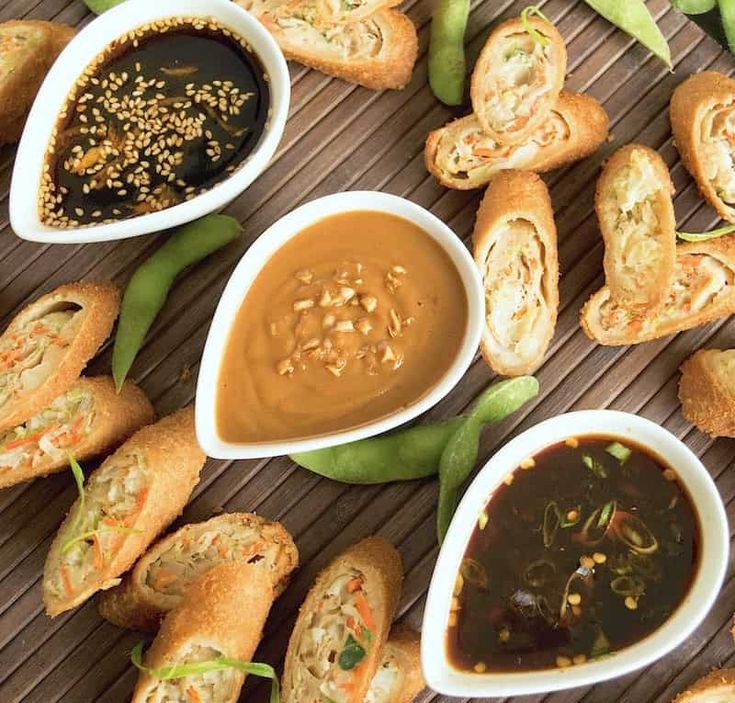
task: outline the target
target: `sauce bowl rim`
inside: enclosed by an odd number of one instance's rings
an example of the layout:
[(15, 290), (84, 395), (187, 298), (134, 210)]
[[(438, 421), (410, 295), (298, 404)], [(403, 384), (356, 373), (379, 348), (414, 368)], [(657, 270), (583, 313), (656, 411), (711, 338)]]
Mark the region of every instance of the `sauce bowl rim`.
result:
[[(199, 443), (208, 455), (222, 459), (262, 458), (318, 449), (362, 439), (388, 431), (415, 418), (435, 405), (447, 395), (461, 379), (476, 355), (484, 323), (484, 298), (481, 279), (471, 255), (462, 241), (449, 226), (420, 205), (401, 197), (377, 191), (346, 191), (321, 197), (301, 205), (280, 218), (262, 233), (243, 255), (230, 277), (221, 296), (209, 330), (202, 357), (196, 395), (196, 429)], [(216, 425), (217, 383), (225, 349), (236, 314), (255, 279), (270, 258), (285, 244), (309, 226), (327, 217), (353, 211), (378, 211), (403, 217), (422, 229), (440, 245), (456, 267), (467, 297), (467, 324), (463, 341), (452, 364), (439, 381), (427, 389), (419, 398), (389, 414), (355, 427), (320, 435), (296, 439), (261, 442), (227, 442), (220, 437)]]
[[(487, 461), (468, 488), (453, 518), (433, 572), (424, 612), (421, 645), (422, 668), (428, 685), (441, 694), (457, 696), (508, 696), (537, 694), (598, 683), (642, 668), (662, 658), (689, 637), (704, 619), (715, 602), (726, 573), (729, 555), (729, 527), (723, 503), (713, 479), (699, 458), (679, 439), (663, 427), (643, 417), (615, 410), (600, 409), (575, 411), (547, 419), (526, 430), (506, 444)], [(680, 604), (661, 626), (642, 639), (601, 659), (572, 667), (514, 672), (488, 672), (481, 674), (458, 670), (449, 659), (446, 643), (447, 621), (455, 578), (479, 513), (508, 473), (515, 470), (520, 462), (569, 437), (582, 437), (591, 435), (627, 439), (652, 452), (673, 468), (688, 494), (699, 523), (701, 538), (699, 558), (689, 590)]]
[[(284, 131), (290, 103), (290, 77), (286, 61), (275, 40), (253, 15), (231, 0), (128, 0), (102, 14), (77, 33), (61, 53), (43, 81), (28, 117), (17, 151), (10, 189), (9, 212), (12, 229), (20, 239), (46, 243), (85, 243), (123, 239), (161, 231), (190, 222), (225, 206), (243, 192), (266, 168), (275, 153)], [(49, 227), (41, 222), (38, 201), (42, 170), (46, 162), (48, 145), (60, 111), (66, 103), (72, 87), (89, 63), (113, 41), (127, 32), (150, 22), (175, 17), (212, 18), (246, 41), (261, 63), (268, 78), (270, 91), (269, 118), (258, 143), (236, 171), (196, 197), (160, 211), (110, 223), (70, 228)]]

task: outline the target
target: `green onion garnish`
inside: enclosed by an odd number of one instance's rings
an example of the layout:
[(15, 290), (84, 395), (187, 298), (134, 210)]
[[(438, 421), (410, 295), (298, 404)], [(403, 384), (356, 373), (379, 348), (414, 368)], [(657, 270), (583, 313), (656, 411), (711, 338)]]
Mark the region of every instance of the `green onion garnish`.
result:
[(598, 478), (602, 478), (604, 479), (608, 477), (607, 471), (604, 466), (598, 461), (590, 455), (585, 454), (581, 457), (583, 462)]
[(605, 450), (606, 452), (615, 458), (623, 465), (630, 457), (633, 451), (619, 442), (614, 442), (607, 446)]
[(233, 668), (248, 674), (271, 680), (270, 703), (280, 703), (280, 689), (277, 674), (271, 665), (261, 663), (247, 662), (222, 656), (206, 661), (187, 664), (175, 664), (154, 669), (145, 666), (142, 662), (143, 642), (136, 645), (131, 652), (131, 661), (136, 668), (150, 676), (162, 680), (170, 680), (192, 675), (196, 675)]
[(728, 225), (708, 232), (702, 233), (696, 233), (676, 232), (677, 236), (681, 239), (688, 242), (702, 242), (717, 238), (721, 236), (730, 234), (735, 232), (735, 225)]
[(116, 532), (126, 534), (138, 534), (142, 533), (142, 530), (133, 528), (112, 526), (108, 527), (104, 527), (82, 533), (71, 538), (64, 543), (61, 550), (61, 554), (64, 554), (75, 544), (82, 541), (87, 540), (99, 534)]
[(539, 17), (551, 25), (551, 22), (543, 13), (537, 5), (531, 5), (522, 10), (520, 17), (521, 22), (525, 30), (531, 37), (533, 41), (545, 47), (549, 45), (550, 40), (533, 27), (529, 20), (530, 16), (534, 15)]
[[(81, 525), (85, 508), (85, 492), (84, 483), (85, 479), (83, 471), (81, 467), (72, 454), (68, 454), (68, 459), (78, 491), (79, 501), (78, 508), (74, 516), (70, 530), (73, 536), (77, 533)], [(67, 550), (68, 540), (62, 547), (62, 554)], [(76, 538), (72, 537), (72, 541)]]

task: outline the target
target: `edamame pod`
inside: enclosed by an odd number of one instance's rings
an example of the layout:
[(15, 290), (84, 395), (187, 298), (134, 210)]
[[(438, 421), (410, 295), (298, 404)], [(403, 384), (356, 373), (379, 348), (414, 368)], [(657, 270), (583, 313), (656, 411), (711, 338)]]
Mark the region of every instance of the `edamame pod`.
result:
[(209, 215), (179, 229), (148, 259), (133, 274), (123, 297), (112, 357), (112, 369), (116, 387), (119, 392), (150, 327), (163, 306), (174, 280), (183, 270), (200, 261), (237, 238), (241, 231), (238, 221), (226, 215)]
[(719, 0), (719, 6), (722, 23), (725, 33), (730, 51), (735, 53), (735, 0)]
[(469, 0), (437, 0), (432, 17), (428, 62), (429, 83), (433, 93), (442, 102), (451, 106), (459, 105), (463, 102), (466, 74), (466, 65), (464, 39), (470, 8)]
[(84, 0), (87, 7), (95, 14), (99, 15), (115, 6), (125, 1), (123, 0)]
[(585, 0), (585, 2), (602, 16), (645, 46), (655, 55), (667, 64), (670, 70), (673, 66), (668, 42), (660, 30), (643, 0)]
[(703, 14), (712, 10), (716, 4), (716, 0), (671, 0), (672, 5), (686, 14), (692, 15)]

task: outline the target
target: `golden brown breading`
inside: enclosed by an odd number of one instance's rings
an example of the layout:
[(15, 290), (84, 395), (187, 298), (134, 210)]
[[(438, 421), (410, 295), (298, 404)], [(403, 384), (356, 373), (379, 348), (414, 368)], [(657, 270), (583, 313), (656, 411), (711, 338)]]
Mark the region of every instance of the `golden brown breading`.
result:
[(523, 143), (510, 147), (499, 144), (486, 134), (475, 116), (471, 115), (452, 121), (443, 127), (429, 133), (425, 144), (424, 157), (427, 169), (445, 187), (463, 190), (484, 187), (500, 170), (519, 169), (541, 173), (557, 169), (593, 154), (605, 140), (608, 133), (608, 117), (603, 107), (591, 96), (562, 91), (547, 118)]
[(724, 703), (728, 701), (735, 701), (735, 669), (715, 669), (697, 681), (688, 689), (678, 695), (672, 703)]
[(365, 699), (365, 703), (411, 703), (414, 699), (426, 686), (421, 669), (420, 656), (420, 635), (407, 627), (395, 626), (391, 631), (383, 651), (382, 659)]
[(189, 406), (139, 430), (95, 471), (86, 483), (84, 507), (77, 499), (59, 529), (50, 549), (44, 569), (43, 594), (48, 614), (54, 616), (79, 605), (96, 592), (120, 584), (120, 577), (147, 548), (160, 532), (181, 513), (199, 479), (199, 474), (207, 458), (196, 441), (193, 408)]
[(679, 389), (679, 397), (682, 404), (682, 413), (687, 420), (713, 437), (728, 437), (735, 438), (735, 349), (727, 350), (710, 349), (698, 351), (682, 365)]
[(539, 176), (533, 172), (508, 170), (498, 174), (487, 189), (478, 211), (473, 237), (475, 262), (482, 276), (485, 293), (485, 323), (481, 344), (482, 354), (489, 366), (499, 374), (513, 376), (532, 373), (540, 366), (554, 334), (559, 304), (558, 280), (559, 274), (556, 230), (553, 209), (547, 187)]
[[(290, 574), (298, 564), (298, 552), (291, 536), (279, 522), (272, 522), (252, 513), (232, 513), (216, 516), (204, 522), (186, 525), (151, 547), (124, 578), (121, 585), (103, 593), (100, 600), (100, 612), (107, 620), (121, 627), (145, 631), (155, 631), (164, 615), (179, 603), (190, 582), (217, 563), (230, 560), (255, 563), (270, 574), (275, 595), (279, 595), (285, 588)], [(181, 571), (174, 572), (172, 567), (182, 564)], [(185, 549), (188, 557), (182, 562), (181, 554)], [(215, 552), (214, 562), (211, 552)]]
[(332, 76), (356, 83), (373, 90), (402, 88), (410, 81), (418, 51), (418, 40), (415, 26), (407, 16), (393, 9), (381, 9), (367, 18), (347, 23), (314, 22), (317, 11), (313, 0), (284, 4), (274, 7), (248, 0), (237, 0), (240, 4), (251, 10), (273, 35), (288, 59), (293, 59)]
[(589, 338), (603, 345), (623, 345), (640, 343), (702, 325), (715, 319), (735, 313), (735, 240), (726, 236), (704, 242), (683, 244), (677, 247), (677, 260), (673, 285), (659, 312), (646, 318), (635, 311), (613, 303), (608, 287), (603, 287), (588, 300), (581, 312), (581, 326)]
[[(271, 581), (266, 571), (254, 565), (230, 562), (218, 565), (207, 572), (188, 588), (181, 603), (167, 615), (158, 634), (144, 658), (145, 667), (156, 669), (167, 666), (213, 660), (218, 656), (250, 662), (262, 636), (262, 631), (273, 600)], [(160, 700), (172, 703), (202, 700), (197, 693), (198, 686), (205, 686), (213, 695), (206, 700), (218, 703), (236, 703), (246, 675), (231, 667), (214, 674), (192, 675), (163, 682), (141, 671), (131, 703), (146, 703), (150, 700)]]
[[(0, 432), (19, 425), (48, 406), (55, 398), (65, 392), (75, 383), (83, 369), (109, 335), (119, 310), (120, 296), (118, 288), (109, 282), (100, 284), (82, 282), (63, 285), (25, 307), (13, 320), (0, 338), (0, 388), (4, 399), (0, 407)], [(62, 340), (60, 336), (51, 343), (33, 368), (41, 375), (32, 375), (26, 367), (22, 376), (18, 372), (27, 358), (18, 358), (23, 340), (32, 337), (34, 323), (46, 315), (61, 310), (76, 311), (71, 336)], [(38, 337), (52, 338), (42, 331)]]
[[(361, 588), (372, 615), (373, 625), (369, 644), (365, 646), (366, 652), (359, 669), (353, 675), (351, 700), (363, 700), (379, 663), (382, 652), (397, 606), (402, 578), (402, 567), (400, 557), (394, 547), (382, 537), (370, 537), (357, 543), (335, 558), (318, 576), (301, 607), (288, 646), (282, 683), (282, 703), (321, 703), (321, 696), (317, 697), (312, 689), (311, 697), (306, 689), (318, 686), (310, 665), (325, 667), (329, 671), (337, 671), (337, 662), (323, 661), (318, 654), (312, 652), (310, 633), (312, 616), (334, 618), (338, 621), (337, 629), (344, 632), (347, 626), (340, 611), (336, 614), (317, 608), (334, 582), (358, 574), (362, 584)], [(332, 597), (341, 598), (342, 586)], [(305, 679), (316, 684), (306, 686)], [(310, 660), (318, 658), (318, 664)]]
[(666, 298), (673, 281), (676, 258), (676, 226), (673, 202), (674, 187), (666, 164), (656, 151), (640, 144), (629, 144), (617, 150), (607, 161), (598, 180), (595, 198), (597, 216), (605, 244), (604, 266), (607, 286), (615, 302), (626, 306), (642, 306), (641, 314), (652, 314)]
[(696, 181), (703, 195), (724, 219), (735, 223), (735, 168), (732, 163), (735, 156), (735, 146), (729, 139), (735, 128), (735, 80), (720, 73), (705, 71), (691, 76), (676, 88), (671, 99), (670, 116), (675, 143), (684, 164)]
[[(562, 90), (566, 73), (567, 53), (563, 39), (554, 25), (538, 17), (529, 17), (525, 22), (520, 18), (513, 18), (498, 25), (489, 35), (475, 65), (472, 75), (470, 91), (473, 111), (486, 134), (497, 142), (507, 146), (522, 143), (544, 122)], [(527, 31), (528, 25), (545, 39), (545, 45)], [(527, 88), (528, 95), (521, 94), (523, 87)]]
[(75, 30), (69, 26), (53, 22), (33, 20), (14, 20), (0, 24), (0, 144), (16, 142), (20, 138), (27, 114), (46, 74), (58, 55), (75, 34)]
[[(117, 446), (142, 426), (152, 422), (155, 414), (152, 405), (142, 390), (131, 381), (126, 381), (118, 395), (112, 377), (102, 376), (93, 378), (82, 378), (65, 393), (55, 399), (51, 406), (24, 424), (9, 431), (6, 436), (0, 436), (0, 456), (12, 453), (12, 445), (22, 441), (23, 459), (6, 465), (0, 458), (0, 489), (29, 480), (64, 470), (69, 465), (68, 454), (72, 455), (79, 461), (85, 461)], [(29, 423), (35, 427), (34, 420), (42, 421), (43, 414), (53, 410), (64, 414), (66, 408), (74, 408), (75, 412), (59, 428), (60, 422), (43, 423), (47, 431), (29, 430)], [(39, 441), (54, 434), (53, 446), (57, 448), (55, 454), (45, 453), (39, 449)], [(66, 439), (72, 430), (80, 435), (78, 440)]]

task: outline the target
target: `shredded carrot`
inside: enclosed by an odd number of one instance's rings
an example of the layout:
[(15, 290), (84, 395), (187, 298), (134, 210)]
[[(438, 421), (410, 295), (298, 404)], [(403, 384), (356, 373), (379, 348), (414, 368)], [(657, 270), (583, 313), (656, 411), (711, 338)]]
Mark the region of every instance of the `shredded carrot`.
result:
[(156, 573), (155, 580), (155, 584), (157, 589), (164, 588), (177, 580), (177, 575), (173, 572), (169, 570), (164, 568), (160, 568)]
[(261, 553), (265, 549), (265, 545), (263, 541), (258, 541), (250, 545), (242, 548), (242, 555), (247, 559)]
[(199, 695), (193, 686), (189, 686), (186, 692), (189, 697), (193, 703), (201, 703), (201, 699)]
[(67, 596), (71, 597), (74, 593), (74, 589), (67, 569), (64, 565), (60, 565), (60, 570), (65, 591)]
[(139, 513), (143, 508), (150, 491), (150, 487), (146, 487), (140, 491), (136, 498), (135, 505), (135, 514)]
[(101, 544), (99, 540), (99, 536), (95, 533), (92, 537), (94, 548), (94, 564), (97, 569), (102, 569), (104, 565), (104, 557)]
[(372, 612), (364, 593), (360, 592), (355, 596), (355, 606), (362, 619), (366, 626), (371, 632), (375, 630), (375, 623)]
[(348, 592), (353, 593), (360, 590), (362, 586), (362, 579), (358, 577), (351, 579), (347, 584), (347, 588)]
[(221, 559), (226, 559), (228, 555), (228, 553), (227, 549), (223, 546), (218, 546), (217, 550), (219, 555)]
[(362, 636), (362, 633), (359, 624), (353, 616), (348, 616), (346, 623), (348, 628), (354, 633), (360, 637)]

